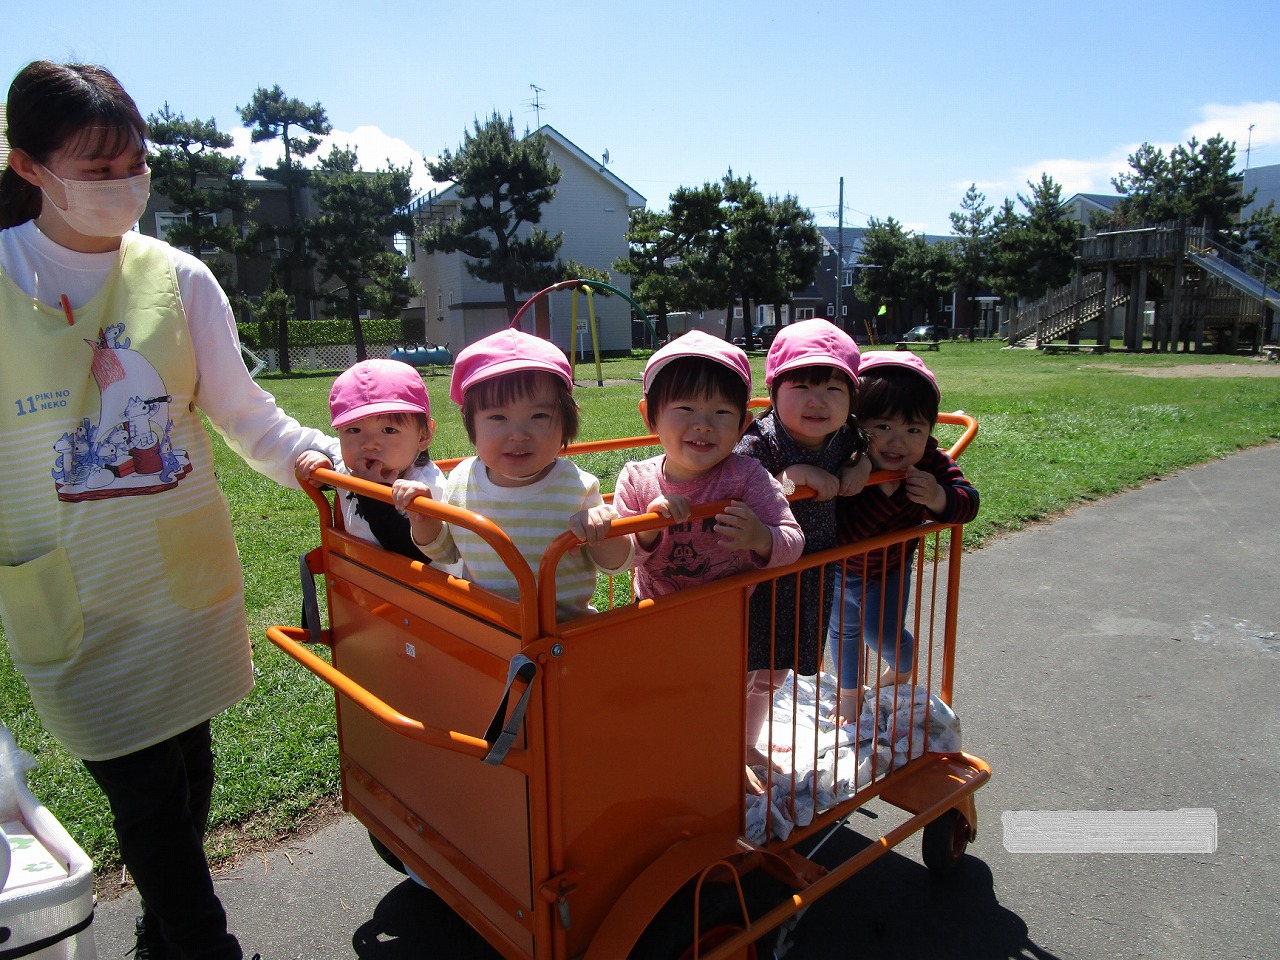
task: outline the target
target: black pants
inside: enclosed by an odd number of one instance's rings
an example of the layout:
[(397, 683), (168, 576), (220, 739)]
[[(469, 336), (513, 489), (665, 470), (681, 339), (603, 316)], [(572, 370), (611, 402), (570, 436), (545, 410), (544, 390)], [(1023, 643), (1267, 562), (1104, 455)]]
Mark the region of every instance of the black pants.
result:
[(112, 810), (121, 856), (141, 895), (148, 930), (160, 935), (177, 956), (194, 960), (241, 960), (243, 954), (235, 937), (228, 933), (225, 912), (215, 892), (203, 846), (214, 780), (210, 725), (208, 720), (187, 731), (142, 751), (105, 761), (84, 761), (86, 767), (105, 794)]

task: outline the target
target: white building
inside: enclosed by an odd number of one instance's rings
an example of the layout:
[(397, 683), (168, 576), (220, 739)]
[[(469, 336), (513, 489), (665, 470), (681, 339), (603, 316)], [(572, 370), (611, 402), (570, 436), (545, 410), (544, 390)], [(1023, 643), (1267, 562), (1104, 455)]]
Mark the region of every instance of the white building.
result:
[(1250, 168), (1244, 172), (1243, 190), (1246, 197), (1252, 191), (1257, 190), (1253, 201), (1242, 210), (1242, 219), (1246, 219), (1256, 210), (1265, 209), (1269, 203), (1275, 203), (1275, 212), (1280, 214), (1280, 164), (1275, 164)]
[[(612, 269), (613, 262), (628, 255), (629, 210), (645, 207), (645, 198), (607, 169), (605, 162), (589, 155), (548, 124), (537, 131), (545, 136), (551, 161), (562, 171), (554, 199), (544, 206), (539, 227), (564, 238), (558, 257), (609, 272), (613, 286), (630, 294), (629, 278)], [(448, 345), (454, 354), (463, 347), (509, 325), (501, 286), (477, 280), (464, 267), (468, 258), (463, 253), (429, 253), (415, 245), (408, 271), (421, 285), (423, 295), (409, 306), (422, 310), (427, 341)], [(572, 328), (573, 293), (563, 290), (546, 297), (528, 322), (522, 317), (521, 328), (551, 340), (565, 350), (592, 349), (587, 325), (588, 309), (585, 296), (578, 295), (578, 331)], [(621, 352), (631, 348), (631, 306), (620, 297), (593, 295), (601, 352)], [(452, 185), (419, 201), (416, 208), (423, 217), (455, 216), (462, 202)], [(518, 298), (522, 302), (537, 291), (521, 291)], [(522, 236), (531, 228), (522, 226)]]

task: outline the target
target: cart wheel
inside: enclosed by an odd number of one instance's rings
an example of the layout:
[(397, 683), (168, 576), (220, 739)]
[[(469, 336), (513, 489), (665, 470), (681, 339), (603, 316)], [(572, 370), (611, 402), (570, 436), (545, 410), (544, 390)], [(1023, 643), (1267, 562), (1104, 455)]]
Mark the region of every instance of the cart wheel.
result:
[(936, 876), (949, 876), (957, 869), (968, 845), (970, 833), (970, 825), (958, 809), (950, 809), (926, 826), (923, 831), (922, 842), (922, 858), (927, 868)]
[(368, 834), (371, 844), (378, 855), (386, 864), (399, 873), (408, 875), (408, 872), (402, 860), (369, 830)]
[[(705, 954), (745, 928), (735, 890), (726, 884), (704, 884), (699, 920), (701, 931), (696, 944), (691, 942), (693, 926), (693, 884), (680, 891), (658, 914), (629, 954), (628, 960), (689, 960)], [(764, 960), (773, 956), (771, 945), (777, 932), (771, 932), (733, 955), (733, 960)]]

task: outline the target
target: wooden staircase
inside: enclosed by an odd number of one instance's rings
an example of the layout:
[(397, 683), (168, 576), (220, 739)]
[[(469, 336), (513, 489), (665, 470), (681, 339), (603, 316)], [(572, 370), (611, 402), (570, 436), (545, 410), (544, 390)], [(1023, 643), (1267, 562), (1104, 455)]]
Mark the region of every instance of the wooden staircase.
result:
[[(1008, 340), (1010, 346), (1039, 346), (1044, 342), (1062, 338), (1075, 329), (1102, 316), (1105, 306), (1105, 276), (1099, 273), (1089, 273), (1078, 284), (1074, 281), (1048, 293), (1043, 297), (1026, 305), (1015, 314)], [(1126, 307), (1129, 301), (1128, 289), (1113, 290), (1112, 307)]]

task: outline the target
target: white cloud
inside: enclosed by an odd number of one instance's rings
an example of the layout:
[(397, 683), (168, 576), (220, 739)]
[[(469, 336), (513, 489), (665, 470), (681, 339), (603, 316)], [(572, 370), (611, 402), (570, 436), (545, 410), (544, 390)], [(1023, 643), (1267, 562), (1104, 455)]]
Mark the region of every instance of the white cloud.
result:
[[(321, 146), (304, 161), (305, 165), (314, 168), (333, 146), (356, 150), (361, 168), (367, 170), (385, 169), (388, 159), (398, 167), (411, 166), (413, 187), (417, 194), (442, 186), (433, 181), (429, 175), (423, 153), (401, 139), (390, 136), (376, 126), (359, 126), (353, 131), (336, 130), (322, 138)], [(259, 168), (273, 166), (283, 158), (283, 145), (279, 139), (252, 143), (250, 127), (236, 127), (228, 131), (235, 143), (227, 152), (245, 159), (244, 176), (255, 179)]]
[(1202, 120), (1185, 130), (1187, 140), (1194, 136), (1202, 143), (1219, 134), (1229, 141), (1235, 141), (1238, 165), (1243, 168), (1246, 151), (1251, 147), (1254, 154), (1262, 147), (1272, 146), (1280, 142), (1280, 101), (1261, 101), (1233, 105), (1207, 104), (1201, 108)]
[[(1129, 158), (1142, 144), (1135, 143), (1117, 147), (1106, 156), (1090, 159), (1055, 158), (1042, 160), (1010, 171), (999, 179), (976, 184), (992, 205), (998, 207), (1004, 198), (1028, 193), (1027, 181), (1038, 182), (1042, 173), (1046, 173), (1061, 185), (1064, 200), (1077, 193), (1116, 194), (1111, 179), (1130, 170)], [(1246, 149), (1252, 144), (1251, 163), (1268, 162), (1266, 153), (1260, 161), (1259, 151), (1280, 144), (1280, 101), (1259, 101), (1232, 105), (1208, 104), (1200, 108), (1202, 119), (1184, 130), (1184, 143), (1194, 136), (1202, 143), (1219, 134), (1236, 143), (1237, 169), (1242, 169), (1246, 161)], [(1168, 154), (1178, 143), (1151, 142), (1153, 146)], [(958, 187), (962, 192), (969, 184)]]

